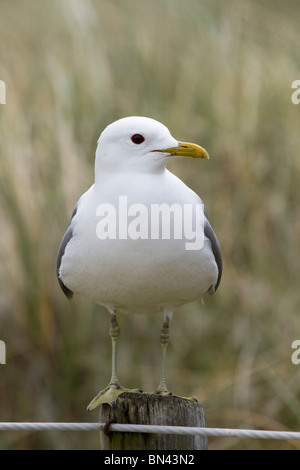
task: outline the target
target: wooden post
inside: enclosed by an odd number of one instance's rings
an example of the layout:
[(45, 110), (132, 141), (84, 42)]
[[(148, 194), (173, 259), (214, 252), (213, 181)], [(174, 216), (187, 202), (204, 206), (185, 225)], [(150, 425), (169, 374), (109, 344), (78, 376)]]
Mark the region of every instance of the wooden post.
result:
[[(130, 424), (203, 427), (206, 426), (204, 411), (201, 405), (196, 401), (188, 400), (173, 396), (162, 396), (154, 394), (138, 393), (124, 393), (118, 397), (116, 407), (112, 408), (106, 404), (100, 405), (100, 411), (99, 422), (104, 423), (114, 419), (117, 423)], [(111, 432), (110, 438), (102, 431), (100, 431), (100, 446), (101, 450), (206, 450), (208, 446), (206, 436), (154, 434), (125, 432)]]

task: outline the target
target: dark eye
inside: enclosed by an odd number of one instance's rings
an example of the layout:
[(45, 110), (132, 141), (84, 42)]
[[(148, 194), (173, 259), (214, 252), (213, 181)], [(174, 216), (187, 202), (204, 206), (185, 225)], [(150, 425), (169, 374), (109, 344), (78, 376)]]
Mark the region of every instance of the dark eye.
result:
[(145, 140), (145, 138), (140, 134), (134, 134), (131, 138), (132, 142), (136, 144), (140, 144), (144, 142)]

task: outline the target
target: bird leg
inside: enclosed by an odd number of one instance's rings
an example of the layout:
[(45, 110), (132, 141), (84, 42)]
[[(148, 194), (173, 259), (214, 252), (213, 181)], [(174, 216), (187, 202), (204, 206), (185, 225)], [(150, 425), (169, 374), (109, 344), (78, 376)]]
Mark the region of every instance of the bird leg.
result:
[(110, 328), (109, 333), (111, 338), (112, 344), (112, 374), (110, 382), (110, 385), (114, 385), (119, 386), (119, 381), (117, 376), (116, 357), (116, 351), (117, 341), (119, 337), (120, 333), (120, 328), (118, 324), (116, 314), (112, 314), (111, 317)]
[(161, 377), (160, 383), (155, 393), (164, 396), (173, 396), (175, 397), (193, 401), (197, 401), (196, 397), (182, 397), (175, 395), (167, 389), (166, 382), (166, 356), (167, 348), (170, 338), (170, 321), (173, 315), (167, 311), (164, 315), (164, 319), (160, 335), (160, 339), (162, 352)]
[(103, 390), (99, 392), (96, 396), (90, 403), (87, 408), (88, 412), (94, 409), (101, 404), (107, 403), (114, 408), (116, 405), (116, 401), (119, 395), (126, 392), (137, 393), (142, 393), (142, 391), (138, 389), (129, 389), (123, 388), (120, 384), (117, 374), (116, 359), (116, 351), (117, 341), (120, 334), (120, 329), (115, 312), (111, 313), (110, 328), (109, 333), (111, 338), (112, 344), (112, 373), (110, 381), (107, 387)]
[(162, 395), (173, 395), (168, 390), (166, 384), (166, 359), (167, 347), (169, 342), (170, 336), (169, 331), (171, 315), (169, 313), (165, 313), (162, 327), (160, 335), (160, 340), (162, 353), (161, 372), (161, 378), (160, 383), (157, 389), (156, 388), (156, 393)]

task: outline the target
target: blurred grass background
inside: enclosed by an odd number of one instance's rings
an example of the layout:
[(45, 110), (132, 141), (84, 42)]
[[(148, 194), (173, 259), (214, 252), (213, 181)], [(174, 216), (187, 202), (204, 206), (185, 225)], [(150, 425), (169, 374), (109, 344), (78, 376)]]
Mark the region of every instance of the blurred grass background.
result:
[[(99, 134), (108, 123), (128, 115), (145, 115), (162, 121), (178, 139), (194, 141), (205, 147), (212, 157), (209, 162), (176, 160), (168, 167), (204, 198), (211, 222), (221, 243), (224, 261), (224, 276), (217, 296), (181, 308), (174, 317), (168, 354), (168, 387), (179, 395), (196, 395), (205, 408), (208, 427), (242, 427), (300, 431), (300, 369), (291, 362), (291, 341), (300, 338), (299, 237), (300, 107), (291, 103), (291, 82), (300, 78), (300, 57), (299, 2), (272, 0), (186, 0), (43, 0), (1, 0), (0, 27), (0, 79), (6, 81), (6, 105), (0, 105), (0, 339), (7, 343), (7, 364), (0, 366), (0, 421), (97, 421), (98, 412), (87, 414), (85, 409), (90, 400), (109, 381), (111, 362), (108, 313), (80, 296), (69, 303), (59, 288), (55, 273), (56, 253), (77, 198), (92, 184), (95, 147)], [(119, 373), (122, 384), (151, 391), (158, 385), (160, 370), (159, 336), (161, 317), (122, 317), (119, 347)], [(98, 449), (98, 433), (60, 432), (18, 433), (0, 433), (0, 449)], [(299, 442), (226, 439), (210, 439), (210, 449), (299, 449)]]

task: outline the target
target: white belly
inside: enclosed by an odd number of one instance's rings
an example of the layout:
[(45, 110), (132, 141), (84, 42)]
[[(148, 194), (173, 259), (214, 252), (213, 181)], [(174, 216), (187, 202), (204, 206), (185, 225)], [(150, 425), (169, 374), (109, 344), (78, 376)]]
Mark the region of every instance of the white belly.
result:
[[(217, 279), (218, 271), (209, 240), (205, 239), (203, 247), (199, 250), (186, 250), (186, 239), (129, 239), (98, 239), (96, 230), (99, 219), (96, 215), (96, 210), (100, 202), (117, 203), (115, 194), (126, 194), (119, 181), (116, 185), (119, 193), (111, 191), (111, 183), (109, 195), (105, 193), (105, 185), (99, 194), (93, 186), (83, 197), (73, 222), (73, 236), (66, 248), (65, 253), (62, 259), (60, 274), (65, 285), (74, 292), (87, 296), (104, 306), (112, 307), (124, 312), (141, 313), (154, 313), (190, 302), (202, 296)], [(170, 204), (177, 201), (178, 193), (172, 194), (172, 185), (168, 188), (168, 177), (160, 187), (166, 190), (159, 193), (158, 203), (168, 200)], [(133, 202), (148, 201), (146, 184), (142, 188), (138, 188), (138, 193), (129, 197)], [(190, 190), (186, 202), (195, 201), (196, 195)], [(189, 189), (182, 182), (183, 188)], [(153, 186), (150, 178), (149, 185)]]

